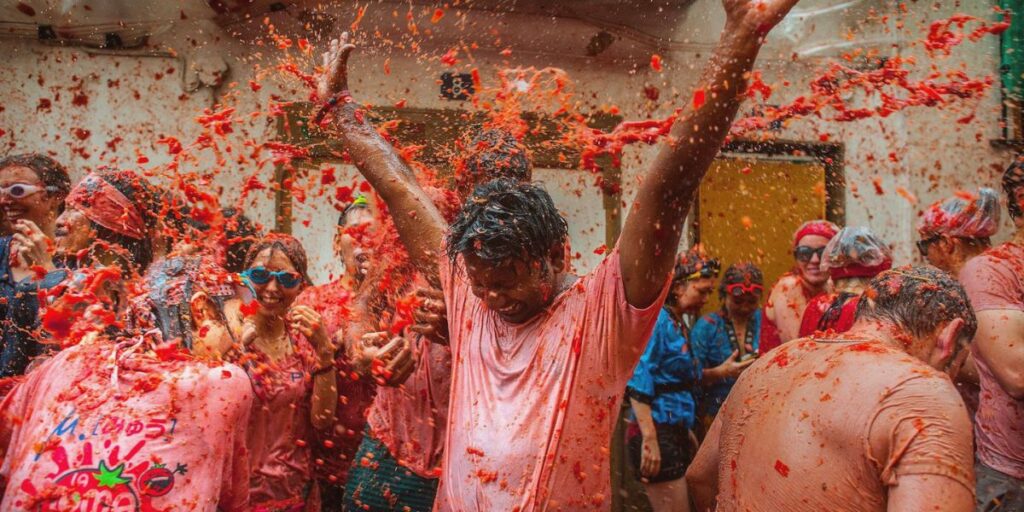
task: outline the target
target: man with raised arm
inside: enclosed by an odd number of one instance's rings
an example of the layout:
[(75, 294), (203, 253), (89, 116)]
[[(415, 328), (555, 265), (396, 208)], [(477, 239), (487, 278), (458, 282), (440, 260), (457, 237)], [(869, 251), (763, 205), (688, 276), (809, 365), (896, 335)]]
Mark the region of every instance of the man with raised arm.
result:
[(931, 266), (886, 271), (873, 279), (859, 301), (854, 326), (844, 333), (825, 332), (784, 344), (750, 366), (737, 381), (687, 472), (686, 479), (698, 512), (764, 511), (815, 512), (823, 510), (917, 512), (924, 511), (973, 512), (974, 473), (970, 423), (966, 409), (946, 371), (954, 376), (966, 357), (965, 347), (978, 327), (967, 293), (952, 276)]
[(546, 192), (538, 186), (499, 179), (477, 187), (449, 229), (407, 165), (366, 121), (346, 90), (345, 61), (353, 48), (344, 36), (326, 55), (322, 95), (328, 98), (323, 111), (333, 110), (334, 124), (354, 163), (386, 202), (412, 260), (427, 274), (438, 276), (444, 291), (453, 361), (450, 412), (436, 510), (606, 510), (611, 506), (608, 446), (624, 387), (651, 331), (667, 288), (683, 223), (697, 187), (723, 141), (737, 111), (748, 74), (767, 32), (787, 13), (797, 0), (754, 1), (724, 0), (728, 20), (719, 45), (706, 68), (701, 87), (707, 101), (681, 118), (644, 180), (616, 247), (595, 270), (582, 278), (568, 273), (564, 257), (568, 228)]

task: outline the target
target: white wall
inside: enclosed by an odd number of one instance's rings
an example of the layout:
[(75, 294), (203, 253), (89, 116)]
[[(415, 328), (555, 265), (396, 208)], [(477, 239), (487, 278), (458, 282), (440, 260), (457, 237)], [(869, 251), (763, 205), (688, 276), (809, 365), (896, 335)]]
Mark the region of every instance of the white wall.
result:
[[(80, 48), (56, 48), (29, 41), (0, 39), (0, 98), (0, 153), (47, 151), (80, 174), (103, 165), (138, 168), (136, 150), (150, 159), (142, 168), (156, 170), (171, 159), (155, 141), (168, 134), (189, 142), (202, 132), (194, 117), (219, 102), (236, 107), (240, 121), (232, 134), (222, 141), (219, 155), (227, 160), (212, 180), (227, 204), (235, 201), (245, 178), (253, 172), (269, 182), (273, 169), (239, 157), (248, 153), (247, 140), (259, 142), (272, 138), (276, 128), (266, 117), (247, 114), (266, 110), (272, 98), (305, 99), (304, 88), (272, 71), (281, 54), (270, 44), (255, 44), (267, 30), (261, 15), (219, 28), (205, 21), (182, 20), (153, 40), (151, 56), (95, 55)], [(463, 108), (469, 106), (439, 98), (436, 79), (446, 68), (436, 57), (457, 43), (479, 43), (479, 49), (463, 47), (457, 69), (479, 68), (487, 83), (497, 67), (556, 66), (565, 69), (574, 80), (580, 111), (617, 107), (626, 119), (665, 116), (673, 106), (685, 103), (722, 25), (723, 15), (717, 1), (697, 0), (677, 30), (678, 50), (663, 53), (665, 72), (653, 72), (647, 64), (654, 50), (622, 38), (602, 57), (584, 58), (581, 35), (597, 31), (580, 22), (539, 17), (469, 13), (450, 10), (441, 24), (432, 28), (428, 14), (417, 12), (419, 36), (411, 37), (405, 24), (405, 7), (399, 6), (393, 19), (390, 4), (376, 4), (361, 22), (359, 36), (365, 47), (352, 59), (352, 89), (361, 101), (390, 106), (404, 99), (410, 108)], [(816, 141), (823, 132), (845, 146), (847, 223), (869, 225), (897, 247), (898, 264), (913, 259), (914, 222), (923, 206), (958, 189), (998, 184), (999, 171), (1010, 156), (989, 146), (999, 131), (999, 93), (995, 89), (974, 108), (975, 120), (963, 126), (954, 122), (964, 110), (915, 109), (886, 118), (839, 124), (812, 119), (788, 123), (781, 138)], [(928, 70), (928, 60), (915, 42), (923, 36), (928, 22), (961, 10), (989, 18), (989, 2), (961, 2), (958, 8), (909, 3), (910, 13), (883, 23), (866, 21), (867, 8), (889, 9), (887, 1), (860, 2), (853, 11), (813, 14), (830, 2), (802, 2), (803, 15), (781, 27), (761, 54), (758, 65), (768, 82), (778, 85), (771, 103), (783, 103), (807, 92), (806, 84), (846, 43), (919, 58), (919, 76)], [(584, 271), (599, 259), (592, 250), (603, 242), (601, 202), (594, 189), (569, 184), (581, 179), (570, 172), (538, 170), (538, 179), (545, 181), (571, 221), (575, 249), (583, 258), (576, 265)], [(294, 230), (309, 246), (318, 280), (340, 271), (330, 256), (335, 212), (325, 197), (296, 207)], [(943, 69), (964, 69), (971, 75), (996, 75), (998, 61), (996, 37), (959, 47), (952, 57), (936, 62)], [(656, 148), (634, 146), (623, 158), (625, 198), (628, 202)], [(250, 214), (264, 224), (273, 225), (273, 201), (268, 194), (256, 194), (248, 205)], [(218, 153), (206, 151), (181, 166), (186, 172), (209, 173), (218, 167)], [(267, 20), (285, 34), (303, 34), (302, 24), (286, 13), (267, 14)], [(647, 101), (642, 90), (652, 84), (662, 91), (658, 102)], [(918, 198), (913, 204), (895, 192), (901, 186)], [(84, 106), (72, 104), (77, 90), (89, 99)], [(36, 110), (43, 97), (52, 101), (50, 112)], [(226, 67), (224, 85), (214, 85), (221, 66)], [(335, 12), (347, 27), (352, 13)], [(876, 194), (873, 179), (880, 178), (884, 194)], [(263, 85), (257, 93), (248, 88), (250, 79)], [(75, 137), (76, 129), (90, 131), (84, 141)], [(412, 41), (420, 42), (419, 52), (408, 49)], [(513, 49), (509, 57), (497, 53), (504, 47)]]

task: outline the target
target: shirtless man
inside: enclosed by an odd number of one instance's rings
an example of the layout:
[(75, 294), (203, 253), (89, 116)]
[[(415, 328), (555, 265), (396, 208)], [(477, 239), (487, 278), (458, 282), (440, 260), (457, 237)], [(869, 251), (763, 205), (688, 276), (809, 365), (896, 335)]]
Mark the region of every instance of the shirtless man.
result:
[(797, 338), (803, 314), (810, 300), (831, 291), (828, 271), (821, 269), (822, 252), (833, 236), (838, 232), (838, 228), (830, 222), (822, 220), (813, 220), (805, 223), (796, 231), (793, 242), (794, 270), (780, 277), (772, 289), (764, 309), (765, 324), (762, 330), (760, 353), (764, 354), (781, 344)]
[(345, 63), (352, 46), (345, 40), (334, 44), (325, 62), (333, 95), (324, 108), (335, 108), (335, 125), (356, 166), (386, 202), (411, 259), (426, 275), (440, 276), (447, 307), (452, 360), (452, 384), (445, 450), (436, 510), (607, 510), (611, 505), (608, 446), (624, 388), (650, 334), (665, 294), (687, 211), (700, 182), (721, 145), (739, 106), (741, 94), (765, 35), (793, 7), (797, 0), (750, 1), (724, 0), (727, 22), (701, 83), (708, 101), (685, 114), (672, 130), (673, 143), (665, 145), (643, 180), (616, 249), (590, 274), (580, 278), (566, 271), (567, 226), (543, 188), (510, 180), (495, 180), (476, 188), (450, 230), (407, 166), (357, 111), (346, 89)]
[(978, 330), (971, 348), (980, 383), (980, 391), (975, 432), (977, 448), (978, 510), (995, 511), (1024, 510), (1024, 430), (1020, 429), (1024, 421), (1024, 276), (1024, 156), (1020, 154), (1003, 175), (1003, 187), (1008, 197), (1008, 208), (1017, 230), (1010, 241), (967, 261), (960, 274), (960, 280), (967, 289), (978, 317)]
[(971, 428), (967, 412), (945, 370), (955, 375), (968, 351), (959, 349), (971, 339), (977, 324), (965, 291), (950, 275), (932, 267), (905, 267), (876, 276), (860, 303), (853, 328), (828, 339), (810, 338), (792, 341), (748, 368), (740, 378), (712, 426), (686, 477), (698, 511), (813, 511), (841, 509), (847, 511), (926, 511), (966, 512), (974, 510), (974, 478)]

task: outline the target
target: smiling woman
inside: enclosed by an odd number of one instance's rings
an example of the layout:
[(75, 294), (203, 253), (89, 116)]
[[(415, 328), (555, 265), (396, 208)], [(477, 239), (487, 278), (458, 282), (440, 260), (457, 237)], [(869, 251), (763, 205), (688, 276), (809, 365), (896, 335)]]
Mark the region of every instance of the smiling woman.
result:
[(260, 407), (254, 407), (250, 422), (248, 443), (253, 471), (250, 484), (253, 510), (266, 512), (295, 511), (318, 506), (317, 494), (313, 493), (312, 448), (305, 440), (313, 437), (314, 429), (322, 430), (332, 425), (338, 399), (334, 363), (335, 349), (319, 314), (307, 306), (294, 304), (297, 297), (310, 284), (306, 252), (298, 240), (289, 235), (271, 234), (256, 242), (250, 249), (242, 275), (251, 285), (257, 298), (257, 308), (244, 320), (241, 337), (246, 355), (242, 358), (252, 379)]
[(50, 250), (55, 231), (56, 218), (63, 209), (64, 200), (70, 189), (70, 180), (63, 166), (46, 156), (35, 154), (10, 156), (0, 161), (0, 208), (12, 234), (0, 238), (0, 330), (0, 378), (23, 374), (31, 359), (41, 353), (42, 345), (34, 332), (38, 326), (38, 289), (51, 287), (64, 279), (64, 273), (56, 268), (51, 257)]

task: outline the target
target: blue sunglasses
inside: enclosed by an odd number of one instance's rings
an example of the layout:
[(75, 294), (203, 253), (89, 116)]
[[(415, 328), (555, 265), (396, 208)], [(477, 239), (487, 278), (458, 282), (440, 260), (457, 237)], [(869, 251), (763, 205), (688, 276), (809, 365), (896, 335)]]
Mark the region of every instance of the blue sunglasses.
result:
[(302, 276), (294, 272), (282, 271), (271, 271), (262, 266), (250, 268), (241, 274), (248, 278), (253, 284), (260, 285), (265, 285), (269, 283), (271, 279), (276, 279), (279, 285), (288, 289), (294, 288), (302, 283)]

